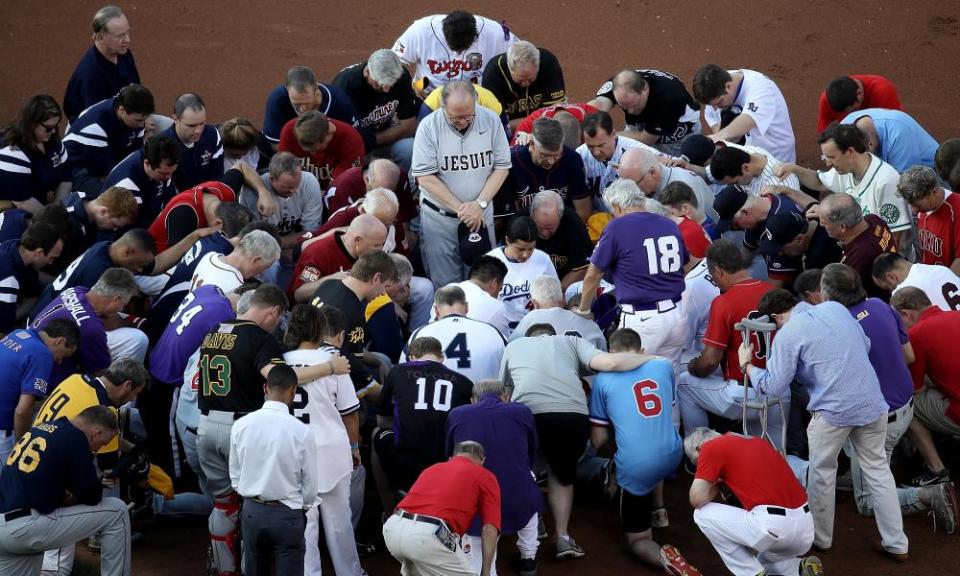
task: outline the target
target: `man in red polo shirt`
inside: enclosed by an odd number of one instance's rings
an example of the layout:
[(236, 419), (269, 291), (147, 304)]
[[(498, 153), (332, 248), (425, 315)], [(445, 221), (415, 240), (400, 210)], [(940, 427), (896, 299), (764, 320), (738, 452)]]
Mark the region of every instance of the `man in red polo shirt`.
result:
[[(960, 341), (960, 311), (945, 311), (934, 305), (921, 289), (914, 287), (906, 287), (895, 291), (889, 304), (901, 315), (908, 332), (915, 359), (909, 366), (914, 380), (914, 419), (909, 429), (910, 437), (924, 457), (926, 468), (925, 472), (910, 484), (927, 485), (931, 483), (949, 481), (949, 474), (938, 454), (930, 432), (960, 437), (960, 355), (956, 351), (956, 342)], [(927, 377), (933, 385), (924, 385)]]
[(353, 220), (345, 232), (335, 232), (306, 244), (297, 262), (288, 291), (288, 296), (292, 296), (297, 302), (308, 301), (313, 295), (320, 283), (329, 276), (341, 272), (349, 271), (358, 258), (367, 252), (382, 249), (387, 235), (387, 228), (374, 215), (362, 214)]
[(322, 190), (327, 190), (332, 180), (350, 168), (359, 167), (362, 163), (365, 152), (362, 136), (347, 123), (327, 118), (323, 113), (316, 111), (309, 111), (287, 122), (281, 131), (278, 151), (289, 151), (300, 160), (303, 169), (312, 173), (319, 180)]
[(838, 77), (832, 80), (825, 91), (820, 94), (817, 129), (818, 133), (824, 131), (828, 125), (835, 121), (840, 121), (848, 114), (856, 110), (871, 108), (878, 108), (902, 110), (896, 86), (888, 79), (882, 76), (874, 75), (852, 75)]
[(456, 445), (449, 461), (431, 466), (424, 470), (383, 527), (384, 540), (390, 552), (402, 565), (402, 574), (441, 574), (453, 576), (475, 576), (467, 556), (460, 544), (460, 539), (478, 513), (482, 519), (481, 539), (482, 543), (482, 563), (481, 576), (490, 576), (500, 528), (501, 514), (501, 500), (499, 484), (494, 474), (482, 466), (485, 459), (483, 445), (473, 441), (464, 441)]
[(349, 205), (339, 208), (336, 212), (332, 213), (327, 221), (317, 229), (302, 235), (305, 247), (310, 245), (309, 239), (323, 236), (332, 230), (346, 228), (361, 214), (369, 214), (381, 221), (388, 230), (387, 237), (383, 249), (389, 253), (409, 254), (403, 226), (398, 222), (399, 204), (396, 194), (387, 188), (376, 188), (369, 191), (366, 195)]
[[(708, 412), (733, 420), (740, 418), (744, 390), (742, 384), (743, 377), (738, 356), (742, 335), (734, 326), (744, 318), (756, 316), (759, 302), (762, 296), (775, 288), (772, 284), (751, 278), (747, 268), (749, 264), (737, 244), (729, 240), (720, 240), (710, 245), (706, 253), (708, 272), (722, 293), (711, 302), (708, 326), (703, 338), (704, 347), (700, 355), (689, 362), (686, 372), (681, 374), (677, 388), (677, 397), (684, 429), (689, 430), (708, 425)], [(779, 441), (781, 424), (777, 409), (771, 408), (768, 427), (771, 436)], [(766, 351), (754, 340), (755, 357), (752, 362), (759, 367), (765, 367)], [(722, 367), (722, 376), (715, 373)], [(785, 410), (789, 399), (784, 397)], [(751, 413), (755, 419), (758, 413)]]
[(398, 218), (402, 222), (406, 222), (416, 216), (417, 208), (411, 196), (406, 178), (401, 178), (400, 170), (395, 163), (388, 159), (373, 159), (366, 168), (356, 167), (346, 170), (333, 179), (328, 189), (324, 199), (327, 209), (327, 214), (332, 214), (342, 208), (350, 205), (361, 199), (371, 190), (378, 188), (385, 188), (394, 192), (397, 196), (400, 208)]
[(940, 184), (936, 173), (929, 167), (917, 166), (909, 169), (900, 176), (898, 191), (907, 203), (917, 212), (918, 226), (918, 237), (921, 250), (921, 263), (926, 264), (938, 264), (949, 267), (956, 274), (960, 274), (960, 195), (946, 190)]
[[(823, 576), (821, 561), (813, 556), (801, 560), (799, 556), (808, 552), (813, 542), (814, 524), (807, 503), (807, 495), (784, 458), (764, 439), (730, 433), (723, 435), (707, 428), (696, 428), (684, 439), (684, 448), (687, 456), (696, 466), (696, 475), (689, 492), (690, 505), (694, 508), (694, 521), (718, 552), (727, 568), (734, 574), (773, 574), (811, 576)], [(725, 502), (722, 487), (738, 499), (742, 508), (715, 501), (719, 495)]]

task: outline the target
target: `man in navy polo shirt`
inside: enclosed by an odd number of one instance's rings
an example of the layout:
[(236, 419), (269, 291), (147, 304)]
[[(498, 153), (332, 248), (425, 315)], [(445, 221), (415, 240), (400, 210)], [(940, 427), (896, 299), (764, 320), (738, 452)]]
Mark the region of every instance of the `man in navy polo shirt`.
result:
[(72, 122), (88, 107), (105, 99), (111, 98), (125, 86), (140, 83), (140, 78), (130, 46), (130, 24), (120, 8), (116, 6), (105, 6), (95, 13), (92, 24), (94, 44), (86, 51), (69, 79), (63, 102), (67, 119)]
[(60, 255), (63, 245), (59, 231), (50, 224), (39, 222), (27, 229), (20, 240), (12, 240), (0, 243), (0, 334), (9, 333), (16, 325), (17, 308), (23, 296), (35, 296), (40, 288), (37, 271), (48, 266)]
[(137, 199), (139, 207), (134, 226), (147, 229), (161, 211), (164, 205), (177, 194), (177, 189), (171, 178), (177, 169), (180, 157), (180, 149), (175, 139), (163, 135), (150, 138), (142, 149), (131, 153), (112, 169), (101, 187), (101, 192), (115, 185), (130, 190)]
[(145, 122), (154, 111), (154, 99), (150, 91), (141, 85), (133, 84), (122, 88), (118, 95), (101, 101), (84, 110), (72, 123), (63, 140), (68, 156), (68, 164), (72, 172), (74, 189), (96, 194), (102, 187), (102, 181), (116, 164), (132, 152), (142, 148)]
[(27, 329), (16, 330), (0, 340), (0, 363), (4, 368), (4, 378), (0, 385), (0, 472), (15, 442), (29, 429), (34, 417), (36, 398), (44, 398), (52, 389), (48, 386), (52, 365), (75, 353), (79, 342), (80, 333), (75, 323), (62, 319), (49, 323), (43, 330)]
[(511, 148), (511, 167), (507, 179), (494, 199), (497, 216), (507, 216), (530, 207), (534, 195), (543, 190), (553, 190), (562, 196), (566, 204), (572, 209), (572, 199), (588, 196), (583, 161), (577, 153), (563, 145), (563, 130), (560, 122), (549, 118), (539, 118), (534, 123), (529, 145)]
[(271, 91), (267, 99), (260, 141), (258, 145), (262, 153), (269, 157), (275, 152), (279, 143), (281, 130), (288, 121), (297, 117), (305, 112), (313, 110), (321, 112), (326, 116), (346, 123), (352, 126), (356, 124), (356, 116), (354, 107), (346, 93), (339, 87), (317, 81), (314, 71), (306, 66), (296, 66), (288, 70), (284, 85), (278, 86)]
[(173, 181), (178, 190), (186, 190), (203, 182), (220, 180), (224, 173), (223, 147), (219, 131), (212, 125), (207, 124), (205, 104), (198, 94), (186, 93), (177, 98), (174, 105), (174, 124), (160, 135), (171, 137), (180, 147), (180, 160), (176, 171), (173, 175)]

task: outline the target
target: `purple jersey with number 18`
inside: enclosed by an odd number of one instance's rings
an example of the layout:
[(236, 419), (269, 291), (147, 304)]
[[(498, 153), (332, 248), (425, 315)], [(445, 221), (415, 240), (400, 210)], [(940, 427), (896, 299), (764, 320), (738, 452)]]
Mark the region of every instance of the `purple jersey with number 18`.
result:
[(200, 346), (205, 335), (221, 323), (235, 318), (235, 313), (228, 298), (224, 294), (220, 288), (212, 284), (206, 284), (187, 294), (179, 307), (175, 312), (150, 356), (150, 372), (156, 380), (174, 386), (182, 384), (184, 370), (189, 358)]
[(638, 306), (650, 305), (662, 300), (679, 300), (685, 287), (683, 266), (690, 260), (679, 227), (673, 221), (656, 214), (645, 212), (634, 212), (615, 218), (605, 227), (591, 258), (591, 263), (605, 272), (612, 274), (618, 302)]

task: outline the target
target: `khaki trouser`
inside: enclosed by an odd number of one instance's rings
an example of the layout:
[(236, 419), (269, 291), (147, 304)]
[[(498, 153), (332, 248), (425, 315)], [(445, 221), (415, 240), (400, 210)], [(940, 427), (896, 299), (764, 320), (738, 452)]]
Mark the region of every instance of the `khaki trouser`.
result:
[(476, 576), (462, 547), (458, 544), (455, 551), (451, 551), (442, 544), (435, 534), (438, 526), (392, 515), (383, 526), (384, 540), (390, 553), (402, 564), (401, 571), (402, 576)]
[(927, 386), (915, 394), (915, 417), (932, 432), (945, 435), (960, 436), (960, 423), (956, 422), (945, 414), (950, 402), (935, 388)]
[(883, 547), (889, 552), (905, 554), (908, 550), (908, 540), (903, 531), (902, 517), (894, 479), (890, 470), (885, 449), (886, 431), (888, 415), (884, 414), (872, 423), (856, 427), (837, 427), (828, 423), (820, 412), (815, 412), (807, 430), (810, 455), (808, 490), (809, 503), (814, 520), (815, 532), (814, 544), (821, 548), (830, 548), (832, 544), (835, 504), (837, 457), (845, 441), (849, 438), (852, 448), (859, 460), (862, 474), (873, 498), (875, 516)]

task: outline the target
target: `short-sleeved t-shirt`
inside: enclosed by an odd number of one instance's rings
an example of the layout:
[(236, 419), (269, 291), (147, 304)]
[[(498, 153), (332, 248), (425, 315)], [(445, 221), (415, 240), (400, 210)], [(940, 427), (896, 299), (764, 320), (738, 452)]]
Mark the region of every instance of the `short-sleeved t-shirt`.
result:
[(921, 165), (933, 168), (935, 155), (940, 144), (912, 117), (903, 111), (877, 108), (857, 110), (849, 114), (840, 122), (844, 124), (856, 124), (860, 118), (869, 117), (873, 122), (879, 142), (879, 157), (901, 173), (914, 166)]
[(218, 286), (226, 293), (232, 292), (244, 283), (244, 278), (239, 269), (224, 261), (223, 254), (216, 252), (209, 252), (201, 257), (194, 271), (189, 290), (194, 290), (206, 284), (212, 284)]
[(929, 265), (916, 263), (911, 265), (910, 269), (903, 281), (894, 289), (893, 293), (907, 287), (916, 287), (922, 290), (928, 297), (934, 306), (946, 311), (955, 310), (960, 312), (960, 278), (947, 267), (940, 265)]
[(333, 84), (343, 90), (350, 99), (356, 112), (357, 118), (355, 126), (364, 138), (365, 145), (368, 150), (373, 150), (376, 143), (375, 134), (390, 127), (395, 120), (416, 118), (421, 102), (413, 91), (411, 78), (407, 70), (403, 69), (400, 77), (387, 92), (376, 90), (369, 84), (363, 73), (368, 62), (364, 61), (347, 67), (340, 71), (334, 79)]
[(865, 215), (875, 214), (881, 217), (893, 233), (910, 229), (912, 217), (908, 206), (897, 190), (899, 175), (893, 167), (871, 153), (871, 162), (862, 179), (857, 181), (852, 173), (838, 174), (836, 169), (818, 173), (820, 181), (833, 192), (844, 192), (854, 197)]
[[(699, 120), (699, 106), (687, 90), (682, 81), (673, 75), (662, 71), (650, 69), (635, 70), (643, 77), (649, 87), (649, 95), (646, 105), (640, 114), (633, 114), (623, 111), (627, 130), (641, 130), (660, 137), (660, 143), (675, 142), (691, 134)], [(597, 96), (606, 98), (615, 103), (612, 77), (598, 89)]]
[(394, 443), (402, 458), (411, 460), (412, 467), (419, 472), (431, 465), (446, 460), (446, 422), (450, 409), (471, 403), (473, 383), (464, 376), (435, 361), (411, 361), (392, 367), (380, 395), (378, 410), (378, 415), (393, 417)]
[(544, 190), (553, 190), (564, 198), (568, 206), (572, 208), (572, 199), (589, 196), (586, 187), (585, 174), (582, 159), (574, 150), (563, 147), (560, 159), (549, 169), (545, 169), (534, 163), (528, 146), (516, 146), (511, 149), (511, 167), (508, 177), (494, 199), (496, 216), (506, 216), (511, 215), (522, 209), (529, 209), (535, 194)]
[[(726, 352), (726, 360), (721, 366), (726, 379), (742, 380), (743, 376), (739, 363), (738, 350), (742, 342), (742, 334), (733, 327), (744, 318), (758, 316), (757, 309), (761, 296), (776, 288), (769, 283), (754, 279), (747, 279), (730, 287), (729, 289), (713, 300), (706, 332), (703, 339), (704, 344)], [(753, 364), (761, 368), (765, 367), (768, 351), (761, 346), (756, 336), (752, 341), (754, 348)]]
[(633, 212), (614, 219), (605, 228), (590, 260), (595, 266), (612, 275), (618, 302), (638, 306), (648, 305), (664, 300), (680, 300), (684, 287), (684, 276), (683, 267), (690, 258), (682, 240), (682, 235), (677, 224), (665, 217), (647, 212)]
[(507, 53), (502, 53), (494, 57), (484, 69), (482, 85), (493, 93), (503, 106), (504, 112), (509, 120), (522, 119), (537, 109), (564, 101), (567, 97), (562, 69), (558, 60), (551, 51), (539, 47), (540, 59), (539, 68), (535, 80), (527, 87), (523, 87), (512, 80), (507, 62)]
[(652, 360), (629, 372), (613, 372), (597, 374), (592, 386), (590, 408), (590, 420), (593, 425), (609, 427), (613, 426), (617, 443), (615, 457), (617, 482), (625, 490), (637, 496), (649, 494), (663, 478), (674, 472), (682, 457), (682, 442), (672, 421), (673, 407), (674, 379), (672, 363), (666, 359)]
[(224, 321), (205, 336), (200, 347), (200, 375), (198, 405), (202, 413), (211, 410), (241, 413), (249, 413), (260, 408), (264, 401), (263, 384), (265, 380), (261, 372), (264, 367), (283, 363), (280, 345), (273, 336), (251, 321), (241, 320)]
[(336, 308), (345, 314), (347, 318), (347, 325), (343, 345), (344, 350), (357, 354), (362, 353), (365, 347), (370, 342), (370, 336), (366, 329), (366, 302), (360, 298), (340, 280), (330, 280), (319, 286), (311, 302), (315, 307), (331, 306)]
[(556, 335), (558, 336), (543, 335), (534, 337), (524, 337), (509, 343), (503, 356), (500, 369), (500, 379), (506, 384), (513, 386), (512, 400), (527, 405), (534, 414), (547, 413), (573, 413), (588, 415), (587, 402), (580, 376), (590, 373), (589, 366), (594, 357), (602, 352), (587, 340), (574, 336)]
[[(863, 98), (860, 108), (877, 108), (903, 110), (896, 86), (887, 78), (877, 75), (850, 75), (851, 78), (860, 82), (863, 88)], [(841, 120), (847, 113), (843, 111), (834, 111), (828, 101), (826, 91), (822, 91), (819, 97), (817, 131), (819, 133), (824, 131), (830, 123)]]
[[(729, 71), (732, 75), (737, 72), (743, 73), (743, 77), (730, 111), (737, 114), (747, 114), (757, 125), (746, 134), (746, 145), (764, 148), (783, 162), (796, 162), (795, 137), (786, 101), (779, 88), (774, 81), (762, 73), (747, 69)], [(705, 118), (710, 126), (718, 125), (721, 121), (721, 110), (708, 105), (705, 108)]]
[(872, 278), (872, 264), (878, 255), (885, 252), (896, 252), (897, 248), (891, 232), (883, 220), (877, 215), (871, 214), (864, 217), (864, 221), (869, 225), (868, 229), (844, 245), (844, 254), (841, 262), (854, 268), (860, 275), (865, 289), (869, 296), (883, 297), (883, 291), (876, 286)]
[[(502, 123), (495, 113), (476, 105), (474, 120), (464, 134), (450, 125), (442, 109), (435, 111), (419, 123), (415, 137), (411, 169), (412, 177), (436, 175), (461, 202), (473, 201), (478, 197), (490, 174), (497, 169), (508, 170), (511, 166), (510, 150)], [(425, 197), (430, 195), (421, 190), (421, 194)]]
[[(565, 209), (561, 217), (557, 230), (550, 239), (537, 238), (537, 248), (548, 255), (553, 263), (559, 278), (561, 279), (570, 272), (585, 269), (589, 264), (589, 260), (592, 250), (590, 239), (585, 225), (573, 210)], [(523, 215), (529, 215), (529, 211), (524, 211)]]
[(868, 298), (848, 308), (871, 342), (869, 353), (870, 362), (876, 372), (882, 392), (891, 412), (898, 410), (912, 398), (913, 388), (911, 374), (903, 357), (902, 346), (910, 341), (899, 314), (886, 303), (876, 298)]
[(53, 356), (35, 329), (20, 329), (12, 332), (0, 339), (0, 363), (4, 368), (4, 378), (0, 386), (0, 430), (14, 430), (14, 414), (21, 395), (28, 395), (40, 398), (44, 397), (50, 390), (49, 384), (50, 374), (53, 363)]
[(335, 129), (332, 138), (324, 150), (308, 153), (301, 146), (294, 132), (295, 119), (288, 121), (281, 131), (278, 147), (278, 151), (288, 151), (301, 160), (301, 168), (316, 177), (320, 184), (321, 189), (326, 190), (334, 178), (348, 169), (361, 165), (365, 154), (364, 142), (359, 132), (349, 124), (329, 117), (328, 121)]
[[(294, 109), (285, 85), (281, 84), (273, 89), (268, 96), (265, 109), (262, 133), (265, 139), (272, 144), (278, 144), (282, 129), (287, 122), (298, 117), (299, 113)], [(356, 115), (353, 105), (345, 92), (337, 86), (325, 83), (317, 82), (317, 90), (321, 93), (322, 103), (318, 110), (330, 119), (335, 119), (353, 125), (356, 121)]]
[(928, 212), (920, 212), (917, 217), (918, 237), (921, 253), (921, 263), (926, 264), (939, 264), (950, 267), (960, 255), (960, 195), (946, 190), (944, 202), (935, 210)]
[(104, 272), (115, 265), (110, 257), (109, 250), (112, 242), (108, 241), (96, 243), (75, 260), (44, 289), (31, 311), (31, 316), (35, 316), (65, 289), (80, 286), (88, 289), (93, 287)]
[(785, 460), (767, 440), (756, 437), (746, 437), (729, 433), (717, 438), (711, 439), (701, 446), (695, 478), (713, 483), (723, 482), (748, 511), (760, 505), (778, 506), (789, 509), (799, 508), (807, 502), (807, 495)]
[[(294, 193), (288, 197), (282, 197), (274, 191), (272, 183), (268, 174), (263, 174), (261, 178), (267, 191), (271, 193), (277, 204), (277, 210), (267, 217), (258, 217), (258, 220), (267, 222), (277, 227), (278, 233), (282, 235), (313, 230), (321, 224), (323, 215), (323, 195), (319, 181), (312, 172), (302, 170), (300, 184)], [(250, 210), (254, 214), (258, 214), (257, 205), (259, 197), (256, 191), (244, 186), (238, 198), (239, 202)]]
[(541, 276), (548, 276), (559, 279), (556, 271), (549, 256), (540, 250), (536, 249), (527, 261), (522, 263), (509, 258), (502, 247), (494, 249), (486, 254), (496, 258), (505, 264), (508, 270), (499, 295), (499, 299), (504, 302), (507, 319), (509, 326), (512, 330), (527, 313), (527, 305), (531, 300), (530, 286), (535, 279)]
[(336, 232), (331, 235), (316, 241), (304, 250), (297, 261), (288, 291), (291, 295), (302, 285), (341, 271), (349, 271), (356, 260), (350, 255), (342, 241), (343, 232)]
[(495, 56), (505, 52), (517, 39), (504, 22), (500, 23), (488, 18), (475, 15), (477, 35), (475, 40), (468, 48), (461, 52), (455, 52), (449, 48), (442, 30), (445, 14), (438, 14), (421, 18), (413, 22), (395, 42), (392, 49), (405, 64), (416, 65), (416, 75), (414, 80), (426, 79), (426, 87), (428, 91), (444, 85), (453, 80), (468, 80), (476, 83), (480, 82), (484, 69)]
[(184, 143), (177, 134), (175, 124), (160, 134), (169, 137), (176, 142), (180, 150), (180, 156), (177, 168), (172, 177), (173, 182), (179, 190), (186, 190), (204, 182), (218, 180), (224, 176), (224, 151), (221, 136), (218, 129), (210, 124), (206, 124), (198, 141), (190, 144)]

